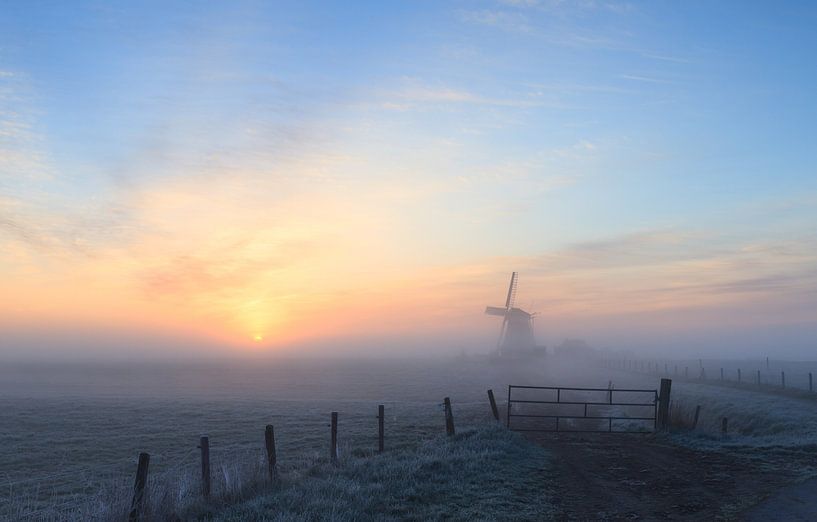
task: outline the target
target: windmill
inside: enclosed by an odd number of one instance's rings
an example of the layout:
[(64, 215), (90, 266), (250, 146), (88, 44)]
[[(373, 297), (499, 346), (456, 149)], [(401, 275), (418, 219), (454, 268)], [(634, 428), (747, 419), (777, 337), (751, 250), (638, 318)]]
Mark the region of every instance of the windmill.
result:
[(518, 272), (513, 272), (511, 278), (504, 307), (487, 306), (485, 311), (486, 315), (502, 316), (503, 320), (497, 344), (497, 351), (499, 355), (509, 355), (532, 352), (536, 348), (533, 333), (533, 314), (527, 312), (514, 306), (518, 287)]

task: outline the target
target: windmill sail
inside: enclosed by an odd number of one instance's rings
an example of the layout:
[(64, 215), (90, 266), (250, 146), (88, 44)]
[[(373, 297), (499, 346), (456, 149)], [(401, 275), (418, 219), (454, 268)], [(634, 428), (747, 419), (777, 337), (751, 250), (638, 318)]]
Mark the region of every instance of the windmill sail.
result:
[(508, 309), (499, 307), (487, 306), (485, 312), (487, 315), (500, 316), (504, 317), (506, 314), (507, 310)]

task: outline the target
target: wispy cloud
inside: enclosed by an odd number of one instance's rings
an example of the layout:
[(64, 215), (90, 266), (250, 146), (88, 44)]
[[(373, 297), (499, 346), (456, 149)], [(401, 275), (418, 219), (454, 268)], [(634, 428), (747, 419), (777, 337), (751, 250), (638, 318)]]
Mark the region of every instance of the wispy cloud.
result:
[(646, 58), (662, 61), (676, 63), (686, 64), (691, 63), (691, 60), (675, 56), (654, 53), (644, 52), (640, 54)]
[(529, 33), (533, 31), (533, 27), (529, 18), (524, 13), (498, 10), (487, 10), (461, 11), (459, 14), (462, 21), (473, 24), (497, 28), (506, 31), (514, 33)]
[(433, 86), (412, 80), (403, 82), (405, 85), (394, 90), (379, 93), (379, 97), (385, 101), (380, 102), (383, 108), (403, 110), (423, 106), (452, 106), (461, 105), (484, 106), (515, 108), (528, 108), (540, 106), (541, 102), (529, 96), (523, 95), (513, 98), (497, 97), (482, 95), (469, 90), (444, 86)]
[(660, 84), (671, 84), (675, 82), (669, 80), (653, 77), (638, 75), (626, 74), (622, 74), (618, 77), (627, 80), (649, 83)]
[(520, 259), (514, 264), (526, 273), (537, 290), (553, 301), (553, 313), (610, 314), (624, 311), (734, 306), (751, 304), (758, 306), (770, 299), (804, 299), (813, 301), (809, 306), (817, 306), (817, 241), (782, 241), (770, 238), (759, 244), (756, 240), (748, 244), (736, 239), (725, 238), (716, 233), (677, 229), (646, 231), (604, 240), (581, 243), (534, 258)]

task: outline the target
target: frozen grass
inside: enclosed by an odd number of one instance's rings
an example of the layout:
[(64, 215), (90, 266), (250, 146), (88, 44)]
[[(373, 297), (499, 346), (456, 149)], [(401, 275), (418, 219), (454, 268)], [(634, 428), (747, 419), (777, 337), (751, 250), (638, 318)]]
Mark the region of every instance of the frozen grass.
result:
[(547, 452), (516, 435), (498, 427), (487, 427), (476, 430), (470, 430), (453, 437), (438, 436), (422, 443), (416, 449), (395, 451), (365, 459), (351, 458), (343, 459), (337, 467), (323, 460), (312, 466), (300, 477), (284, 480), (270, 491), (253, 499), (229, 508), (208, 518), (215, 521), (300, 521), (323, 520), (341, 521), (390, 520), (542, 520), (553, 516), (553, 508), (544, 482), (548, 472)]
[[(354, 479), (351, 470), (381, 462), (381, 457), (357, 461), (376, 447), (376, 405), (386, 404), (386, 444), (390, 455), (400, 459), (414, 451), (428, 452), (444, 429), (441, 398), (451, 396), (458, 431), (492, 424), (485, 389), (493, 388), (502, 406), (507, 384), (606, 388), (610, 380), (616, 388), (657, 389), (660, 377), (606, 369), (579, 362), (568, 364), (550, 360), (520, 365), (489, 364), (476, 359), (423, 362), (323, 364), (293, 363), (270, 367), (229, 369), (216, 371), (167, 369), (131, 374), (100, 373), (102, 381), (58, 374), (63, 381), (44, 375), (24, 382), (20, 372), (5, 374), (0, 384), (0, 520), (121, 520), (129, 505), (138, 451), (151, 453), (149, 508), (158, 520), (170, 513), (207, 514), (232, 502), (245, 502), (242, 508), (275, 496), (283, 505), (297, 506), (298, 482), (325, 488), (335, 496)], [(817, 411), (811, 401), (741, 389), (673, 381), (673, 442), (702, 449), (750, 452), (771, 462), (785, 451), (788, 464), (810, 474), (817, 448)], [(283, 481), (279, 490), (268, 492), (263, 461), (263, 427), (267, 422), (275, 425)], [(321, 459), (327, 454), (329, 411), (340, 411), (340, 452), (346, 463), (335, 475), (323, 475)], [(202, 433), (210, 436), (214, 496), (210, 504), (201, 503), (197, 441)], [(697, 404), (702, 406), (698, 428), (690, 431), (692, 415)], [(720, 418), (729, 417), (729, 436), (720, 437)], [(399, 519), (397, 504), (384, 507), (384, 513)], [(357, 515), (365, 519), (374, 508), (374, 499)], [(344, 517), (350, 508), (338, 500), (337, 508)], [(361, 484), (362, 490), (379, 486)]]
[[(682, 406), (686, 412), (693, 411), (696, 405), (701, 405), (700, 417), (696, 431), (684, 434), (683, 442), (701, 445), (723, 444), (757, 447), (779, 447), (817, 449), (817, 414), (812, 401), (766, 394), (738, 389), (717, 387), (698, 384), (684, 383), (673, 387), (673, 403)], [(728, 419), (728, 433), (726, 438), (721, 438), (721, 421), (724, 417)]]
[[(548, 461), (546, 450), (497, 425), (489, 424), (484, 428), (466, 430), (453, 437), (439, 435), (415, 445), (378, 454), (360, 451), (348, 452), (334, 465), (326, 458), (314, 456), (300, 467), (282, 467), (275, 482), (268, 479), (266, 465), (261, 455), (235, 455), (213, 468), (213, 492), (209, 501), (204, 501), (199, 494), (199, 481), (196, 473), (184, 470), (169, 471), (153, 477), (149, 482), (145, 512), (145, 520), (334, 520), (422, 520), (441, 519), (464, 520), (533, 520), (547, 518), (551, 511), (546, 484)], [(120, 480), (107, 482), (92, 499), (71, 508), (57, 505), (33, 511), (20, 504), (18, 512), (7, 512), (7, 519), (117, 521), (126, 519), (129, 509), (130, 485)]]
[(149, 479), (151, 507), (157, 513), (174, 511), (200, 501), (199, 455), (196, 446), (202, 433), (210, 436), (214, 502), (251, 495), (263, 468), (264, 424), (274, 423), (281, 471), (304, 469), (329, 452), (329, 411), (340, 411), (339, 443), (342, 456), (363, 455), (376, 447), (377, 404), (385, 404), (387, 450), (409, 449), (444, 432), (444, 419), (440, 404), (444, 396), (451, 396), (458, 430), (492, 423), (486, 389), (496, 389), (499, 400), (507, 383), (536, 384), (542, 382), (543, 365), (493, 365), (477, 360), (435, 360), (431, 361), (366, 361), (334, 363), (294, 362), (248, 368), (205, 369), (167, 368), (135, 370), (130, 373), (99, 371), (99, 376), (78, 371), (76, 376), (42, 372), (27, 380), (22, 372), (2, 374), (0, 388), (0, 520), (35, 520), (120, 519), (129, 505), (138, 452), (151, 453)]
[[(759, 448), (798, 448), (808, 451), (812, 448), (817, 449), (817, 410), (812, 399), (791, 395), (766, 393), (762, 388), (722, 386), (716, 382), (710, 384), (673, 379), (671, 397), (671, 422), (676, 431), (675, 441), (688, 445), (702, 447), (745, 446)], [(618, 387), (628, 386), (658, 388), (661, 376), (613, 370), (595, 370), (605, 377), (611, 376)], [(691, 430), (696, 405), (702, 406), (697, 428)], [(728, 433), (726, 437), (721, 437), (721, 420), (725, 416), (728, 420)]]

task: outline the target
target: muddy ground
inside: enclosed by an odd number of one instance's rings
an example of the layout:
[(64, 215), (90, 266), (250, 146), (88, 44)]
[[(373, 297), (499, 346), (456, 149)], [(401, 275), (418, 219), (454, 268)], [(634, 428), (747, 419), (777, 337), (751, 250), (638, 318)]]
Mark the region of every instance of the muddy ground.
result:
[(790, 454), (785, 451), (759, 458), (748, 449), (725, 452), (704, 452), (672, 444), (663, 437), (650, 435), (607, 435), (552, 434), (530, 438), (551, 451), (555, 472), (545, 480), (557, 507), (556, 520), (742, 520), (749, 509), (796, 480), (786, 469), (791, 465), (801, 466), (803, 457), (816, 461), (813, 454)]

